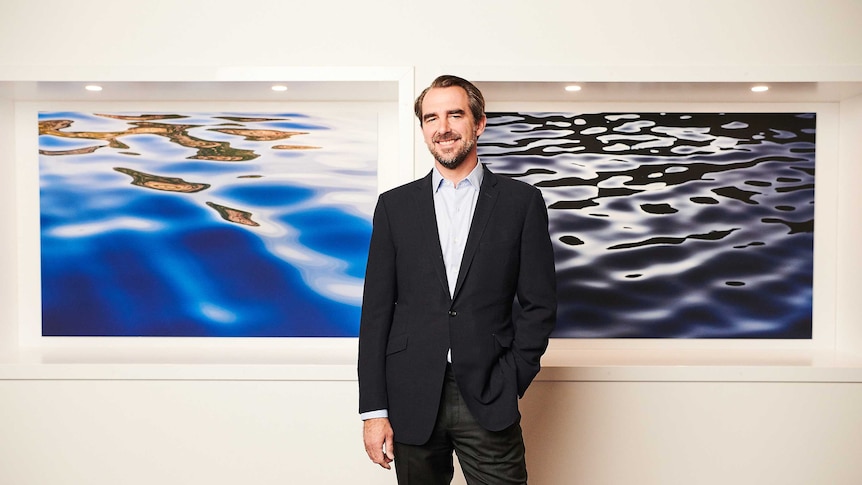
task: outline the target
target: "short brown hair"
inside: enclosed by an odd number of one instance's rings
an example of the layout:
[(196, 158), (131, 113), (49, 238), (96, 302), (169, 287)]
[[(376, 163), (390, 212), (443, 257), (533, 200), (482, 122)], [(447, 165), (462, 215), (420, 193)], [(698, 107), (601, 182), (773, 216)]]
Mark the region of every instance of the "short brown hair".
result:
[(422, 115), (422, 103), (427, 92), (433, 88), (460, 87), (466, 91), (470, 110), (476, 123), (485, 116), (485, 100), (480, 90), (470, 82), (462, 78), (451, 75), (441, 75), (434, 80), (429, 87), (425, 88), (415, 101), (414, 106), (414, 112), (419, 120), (421, 126), (423, 122)]

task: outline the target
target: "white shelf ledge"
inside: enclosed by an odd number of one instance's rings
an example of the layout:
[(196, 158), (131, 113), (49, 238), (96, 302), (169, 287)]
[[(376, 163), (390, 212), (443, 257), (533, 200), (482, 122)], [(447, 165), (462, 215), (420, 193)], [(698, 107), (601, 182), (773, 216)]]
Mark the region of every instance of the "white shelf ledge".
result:
[[(28, 350), (0, 355), (0, 380), (142, 380), (287, 381), (356, 381), (356, 353), (351, 348), (322, 351), (319, 347), (304, 350), (288, 349), (217, 351), (158, 351), (142, 349), (128, 350)], [(550, 350), (543, 360), (543, 370), (537, 378), (538, 382), (786, 382), (862, 383), (862, 356), (792, 350), (767, 351), (731, 350), (599, 350)]]
[(862, 382), (862, 357), (855, 355), (842, 355), (831, 352), (799, 350), (685, 350), (618, 350), (601, 349), (573, 351), (549, 351), (543, 359), (543, 370), (537, 379), (549, 381), (593, 381), (724, 382)]

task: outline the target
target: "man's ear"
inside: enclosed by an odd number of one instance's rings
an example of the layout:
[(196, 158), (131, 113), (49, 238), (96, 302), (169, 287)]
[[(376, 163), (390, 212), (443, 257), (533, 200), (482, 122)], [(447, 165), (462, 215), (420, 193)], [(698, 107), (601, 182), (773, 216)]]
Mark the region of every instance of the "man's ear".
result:
[(484, 113), (481, 118), (477, 123), (476, 125), (475, 134), (477, 137), (483, 133), (485, 129), (487, 121), (487, 117)]

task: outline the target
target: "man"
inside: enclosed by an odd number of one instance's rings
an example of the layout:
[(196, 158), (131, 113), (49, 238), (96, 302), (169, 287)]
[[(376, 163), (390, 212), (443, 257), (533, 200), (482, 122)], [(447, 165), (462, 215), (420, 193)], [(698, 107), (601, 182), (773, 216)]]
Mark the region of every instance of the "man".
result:
[(388, 470), (394, 458), (399, 485), (450, 484), (454, 471), (452, 453), (456, 452), (468, 483), (525, 484), (527, 478), (518, 402), (537, 373), (556, 318), (555, 270), (546, 209), (540, 192), (528, 184), (495, 174), (478, 162), (477, 141), (486, 126), (483, 95), (472, 83), (454, 76), (440, 76), (417, 99), (414, 106), (426, 143), (436, 162), (428, 176), (381, 194), (375, 211), (362, 306), (358, 366), (360, 412), (364, 422), (364, 445), (371, 460)]

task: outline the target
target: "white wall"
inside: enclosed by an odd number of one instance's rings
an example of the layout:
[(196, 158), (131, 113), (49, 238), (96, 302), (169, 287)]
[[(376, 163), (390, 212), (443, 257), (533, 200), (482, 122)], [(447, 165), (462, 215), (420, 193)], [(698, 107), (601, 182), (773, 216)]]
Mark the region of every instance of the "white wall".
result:
[(769, 484), (862, 484), (862, 467), (858, 462), (859, 438), (862, 434), (862, 415), (857, 411), (862, 403), (862, 385), (771, 382), (537, 382), (520, 406), (526, 417), (523, 424), (528, 452), (529, 473), (534, 484), (591, 484), (598, 485), (677, 484), (717, 485), (738, 484), (762, 485)]
[[(407, 0), (286, 2), (279, 0), (214, 1), (206, 0), (88, 0), (0, 1), (0, 81), (83, 80), (91, 72), (115, 72), (131, 80), (198, 77), (236, 68), (282, 66), (415, 66), (417, 88), (441, 72), (504, 73), (511, 79), (542, 79), (542, 73), (563, 66), (566, 72), (608, 81), (862, 81), (862, 2), (852, 0), (596, 1), (566, 0), (539, 2), (477, 0), (448, 6)], [(363, 458), (349, 355), (339, 361), (335, 378), (322, 369), (319, 376), (297, 379), (249, 365), (242, 358), (203, 365), (180, 354), (129, 359), (125, 351), (56, 360), (44, 353), (17, 352), (17, 260), (19, 215), (16, 200), (16, 159), (11, 158), (13, 103), (0, 96), (0, 205), (4, 213), (0, 250), (0, 483), (30, 484), (197, 483), (394, 483), (394, 476), (376, 469)], [(543, 376), (522, 402), (533, 485), (580, 483), (617, 485), (823, 483), (854, 485), (862, 482), (862, 467), (854, 458), (861, 432), (862, 387), (858, 361), (840, 361), (820, 368), (815, 357), (781, 361), (724, 358), (705, 366), (699, 358), (651, 359), (635, 351), (615, 361), (572, 364), (591, 371), (590, 378)], [(838, 349), (852, 353), (862, 352), (862, 302), (858, 280), (862, 268), (860, 203), (862, 97), (841, 103), (835, 308)], [(606, 379), (621, 365), (641, 370), (637, 379)], [(666, 371), (687, 370), (687, 379), (665, 378)], [(818, 378), (795, 377), (800, 371), (814, 368)]]
[(339, 484), (386, 483), (375, 479), (375, 470), (367, 465), (355, 417), (355, 382), (215, 381), (162, 381), (158, 380), (93, 381), (63, 380), (59, 381), (0, 381), (0, 412), (4, 438), (0, 438), (0, 482), (11, 485), (76, 484), (285, 484)]
[[(17, 285), (16, 278), (18, 273), (17, 256), (18, 251), (17, 240), (17, 197), (16, 184), (17, 172), (15, 160), (10, 157), (0, 157), (0, 206), (9, 217), (4, 218), (3, 229), (0, 233), (0, 278), (0, 351), (11, 348), (17, 340)], [(0, 146), (13, 147), (14, 143), (13, 103), (8, 100), (0, 99)]]
[(862, 64), (858, 19), (862, 17), (862, 4), (853, 0), (736, 0), (708, 1), (669, 0), (596, 2), (588, 0), (547, 0), (537, 6), (518, 0), (474, 0), (453, 6), (406, 0), (285, 2), (280, 0), (246, 0), (242, 2), (195, 0), (150, 0), (145, 3), (126, 0), (44, 1), (6, 0), (0, 6), (0, 65), (69, 67), (96, 66), (222, 66), (334, 65), (503, 66), (589, 65), (610, 66), (841, 66)]
[(841, 161), (837, 193), (838, 201), (838, 219), (840, 226), (839, 235), (836, 242), (840, 263), (838, 267), (837, 320), (842, 323), (839, 327), (838, 342), (840, 350), (862, 352), (862, 298), (860, 298), (860, 276), (862, 272), (862, 221), (862, 193), (859, 189), (859, 184), (862, 179), (862, 125), (862, 95), (841, 103)]
[[(33, 381), (0, 381), (0, 481), (14, 485), (137, 484), (340, 484), (363, 485), (394, 483), (394, 475), (366, 462), (353, 412), (356, 403), (355, 384), (343, 381), (305, 381), (37, 380)], [(862, 482), (862, 468), (858, 463), (858, 441), (862, 431), (862, 384), (686, 382), (538, 382), (530, 390), (522, 405), (531, 483), (540, 485), (725, 484), (854, 485)]]

